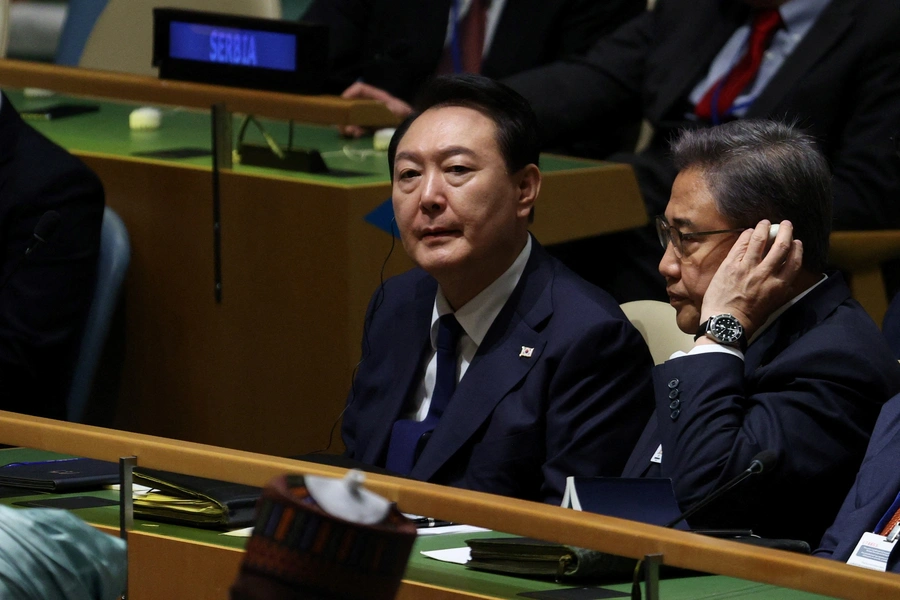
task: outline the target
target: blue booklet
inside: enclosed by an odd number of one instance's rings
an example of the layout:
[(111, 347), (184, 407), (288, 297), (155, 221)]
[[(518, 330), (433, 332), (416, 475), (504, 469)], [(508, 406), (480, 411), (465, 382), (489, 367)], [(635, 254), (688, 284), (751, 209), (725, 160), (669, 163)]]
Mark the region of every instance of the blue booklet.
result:
[(119, 483), (119, 468), (117, 463), (87, 458), (66, 458), (45, 461), (13, 463), (0, 468), (0, 485), (52, 492), (65, 492)]
[[(662, 526), (677, 518), (682, 512), (677, 502), (671, 479), (667, 478), (571, 477), (567, 478), (567, 485), (562, 503), (564, 507)], [(689, 529), (688, 524), (681, 520), (675, 528), (685, 530)]]

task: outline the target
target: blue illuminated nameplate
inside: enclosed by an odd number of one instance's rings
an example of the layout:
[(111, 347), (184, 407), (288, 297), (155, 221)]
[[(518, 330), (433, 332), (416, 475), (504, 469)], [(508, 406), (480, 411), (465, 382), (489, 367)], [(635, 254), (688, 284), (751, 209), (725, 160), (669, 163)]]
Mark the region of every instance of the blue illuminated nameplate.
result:
[(159, 78), (258, 89), (307, 94), (323, 93), (328, 76), (328, 27), (321, 24), (167, 8), (154, 8), (153, 65), (159, 68)]
[(170, 25), (170, 44), (169, 55), (173, 58), (236, 66), (265, 68), (291, 72), (296, 70), (296, 36), (289, 34), (222, 27), (201, 24), (172, 21)]

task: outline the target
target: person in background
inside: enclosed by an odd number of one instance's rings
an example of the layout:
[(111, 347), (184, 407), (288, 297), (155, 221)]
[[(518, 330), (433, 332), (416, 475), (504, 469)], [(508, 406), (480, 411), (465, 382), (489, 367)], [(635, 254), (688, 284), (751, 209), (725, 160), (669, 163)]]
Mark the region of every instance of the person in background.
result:
[[(867, 451), (854, 483), (833, 523), (825, 533), (814, 555), (846, 562), (865, 533), (877, 534), (882, 540), (887, 537), (896, 537), (896, 530), (900, 517), (900, 471), (896, 468), (900, 460), (900, 396), (895, 396), (884, 405), (874, 428)], [(900, 554), (891, 551), (884, 564), (885, 570), (900, 574)]]
[[(0, 97), (0, 391), (0, 409), (63, 420), (66, 415), (66, 401), (87, 314), (93, 296), (100, 242), (100, 230), (104, 207), (104, 192), (99, 179), (79, 160), (41, 135), (23, 121), (6, 96)], [(34, 236), (40, 222), (43, 230), (41, 240)]]
[(504, 86), (480, 75), (439, 76), (425, 89), (418, 111), (395, 132), (389, 151), (394, 213), (405, 251), (419, 267), (388, 280), (373, 296), (366, 315), (361, 360), (348, 397), (341, 430), (349, 458), (420, 480), (527, 499), (560, 503), (567, 475), (618, 475), (653, 407), (649, 376), (653, 361), (642, 338), (609, 295), (582, 280), (546, 253), (527, 229), (540, 188), (539, 147), (533, 114), (525, 100)]
[[(803, 540), (815, 547), (852, 484), (881, 405), (900, 390), (900, 368), (877, 327), (851, 294), (839, 273), (824, 274), (831, 223), (832, 186), (828, 165), (813, 139), (796, 128), (773, 121), (745, 119), (710, 128), (685, 131), (672, 143), (672, 155), (678, 172), (665, 213), (655, 220), (663, 255), (659, 268), (680, 329), (697, 339), (689, 353), (677, 353), (653, 370), (656, 410), (626, 466), (625, 477), (669, 476), (684, 511), (747, 468), (756, 455), (767, 450), (777, 457), (774, 467), (748, 480), (689, 520), (693, 528), (751, 529), (763, 537)], [(781, 224), (771, 237), (772, 223)]]
[[(566, 57), (585, 53), (595, 40), (644, 10), (646, 0), (430, 0), (316, 0), (302, 20), (330, 25), (331, 91), (349, 98), (372, 98), (383, 102), (396, 114), (403, 118), (411, 112), (410, 104), (423, 83), (436, 74), (460, 72), (480, 73), (493, 78), (501, 78)], [(360, 136), (364, 129), (353, 127), (344, 129), (348, 135)]]
[[(736, 119), (765, 117), (798, 124), (814, 137), (834, 176), (834, 226), (838, 229), (882, 229), (900, 226), (900, 161), (894, 153), (891, 139), (900, 129), (900, 9), (899, 3), (862, 0), (657, 0), (654, 10), (641, 15), (600, 40), (584, 56), (520, 73), (503, 81), (528, 99), (537, 113), (545, 143), (555, 147), (582, 138), (604, 138), (612, 126), (636, 116), (652, 124), (653, 134), (645, 150), (615, 154), (609, 159), (633, 164), (647, 210), (650, 216), (663, 212), (677, 172), (668, 154), (668, 142), (680, 128), (702, 128)], [(640, 230), (580, 241), (558, 248), (556, 255), (590, 281), (610, 291), (620, 302), (645, 298), (663, 299), (664, 283), (655, 269), (662, 255), (651, 226)], [(617, 261), (594, 259), (615, 252)]]

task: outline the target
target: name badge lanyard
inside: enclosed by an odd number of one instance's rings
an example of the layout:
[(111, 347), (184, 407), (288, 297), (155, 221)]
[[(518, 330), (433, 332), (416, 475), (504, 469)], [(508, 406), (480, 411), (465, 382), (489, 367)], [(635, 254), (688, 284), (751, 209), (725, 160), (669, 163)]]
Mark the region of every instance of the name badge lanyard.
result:
[[(898, 493), (893, 502), (876, 526), (874, 532), (879, 533), (885, 530), (900, 509), (900, 493)], [(896, 539), (897, 526), (895, 525), (890, 532), (890, 534), (894, 534), (894, 539)]]

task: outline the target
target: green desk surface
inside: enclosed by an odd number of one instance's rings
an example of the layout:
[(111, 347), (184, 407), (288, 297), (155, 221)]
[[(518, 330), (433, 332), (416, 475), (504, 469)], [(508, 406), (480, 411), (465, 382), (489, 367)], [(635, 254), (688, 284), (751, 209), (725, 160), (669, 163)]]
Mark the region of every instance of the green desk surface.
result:
[[(61, 146), (73, 152), (85, 152), (127, 157), (134, 153), (182, 148), (211, 149), (210, 112), (190, 109), (162, 107), (162, 126), (156, 131), (131, 131), (128, 125), (130, 112), (139, 105), (131, 103), (113, 102), (56, 95), (50, 98), (26, 98), (19, 90), (4, 90), (11, 102), (20, 112), (32, 110), (63, 102), (99, 105), (100, 111), (50, 121), (30, 120), (30, 125)], [(294, 147), (319, 150), (330, 169), (359, 172), (361, 176), (341, 177), (300, 173), (275, 169), (235, 165), (234, 170), (240, 173), (300, 179), (307, 181), (350, 186), (388, 182), (387, 152), (372, 150), (372, 137), (355, 140), (342, 139), (335, 128), (307, 125), (294, 125)], [(553, 155), (543, 155), (541, 167), (546, 172), (571, 170), (598, 166), (597, 162)], [(288, 123), (261, 119), (264, 129), (283, 147), (287, 147)], [(211, 157), (194, 157), (179, 159), (162, 159), (168, 162), (211, 169)], [(256, 127), (250, 123), (244, 141), (261, 144), (265, 141)], [(237, 138), (241, 117), (233, 117), (233, 138)]]
[[(504, 535), (491, 532), (482, 533), (423, 536), (417, 540), (408, 564), (405, 579), (440, 587), (462, 590), (500, 599), (517, 599), (522, 592), (562, 589), (578, 585), (559, 585), (552, 582), (506, 576), (470, 570), (460, 565), (445, 563), (423, 556), (420, 551), (463, 547), (466, 539)], [(721, 576), (697, 576), (667, 579), (660, 582), (660, 595), (663, 600), (744, 599), (812, 600), (827, 597)], [(138, 531), (243, 550), (248, 539), (224, 535), (220, 532), (135, 519), (134, 529)], [(70, 455), (28, 449), (13, 448), (0, 450), (0, 466), (11, 463), (66, 458)], [(119, 524), (118, 506), (72, 510), (75, 514), (89, 523), (117, 528)], [(18, 497), (0, 498), (0, 504), (12, 505), (17, 502), (54, 496), (45, 494), (35, 494)], [(111, 490), (79, 492), (79, 495), (117, 499), (119, 493)], [(625, 593), (630, 591), (630, 583), (616, 583), (602, 586)]]

